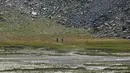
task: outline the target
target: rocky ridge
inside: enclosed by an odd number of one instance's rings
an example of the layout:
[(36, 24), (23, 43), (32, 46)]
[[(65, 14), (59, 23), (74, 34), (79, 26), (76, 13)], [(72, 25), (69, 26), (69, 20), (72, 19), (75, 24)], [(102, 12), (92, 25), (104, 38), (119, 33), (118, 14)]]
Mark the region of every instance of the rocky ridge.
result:
[(130, 1), (128, 0), (0, 0), (0, 22), (7, 22), (5, 21), (9, 18), (3, 16), (6, 15), (7, 12), (9, 15), (11, 10), (15, 10), (20, 12), (20, 17), (27, 18), (34, 20), (40, 17), (47, 18), (55, 18), (59, 24), (65, 25), (69, 27), (74, 27), (78, 28), (79, 27), (84, 27), (85, 29), (89, 29), (92, 31), (90, 32), (96, 35), (96, 36), (103, 37), (113, 37), (130, 38)]

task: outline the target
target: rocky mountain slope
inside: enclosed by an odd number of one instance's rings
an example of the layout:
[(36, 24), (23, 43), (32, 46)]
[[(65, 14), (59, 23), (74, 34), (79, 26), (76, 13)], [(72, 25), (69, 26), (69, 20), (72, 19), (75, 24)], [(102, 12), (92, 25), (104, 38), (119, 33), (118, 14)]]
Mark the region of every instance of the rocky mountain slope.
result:
[[(42, 19), (46, 18), (51, 19), (55, 19), (56, 21), (56, 22), (69, 27), (74, 27), (79, 28), (77, 27), (82, 27), (86, 29), (90, 29), (92, 31), (90, 32), (96, 35), (94, 36), (105, 37), (113, 37), (130, 38), (130, 0), (0, 0), (0, 22), (1, 24), (5, 23), (7, 26), (4, 27), (6, 27), (10, 25), (13, 24), (12, 28), (15, 28), (21, 24), (31, 24), (29, 23), (36, 20), (40, 20), (37, 22), (42, 22)], [(2, 26), (4, 25), (0, 25)]]

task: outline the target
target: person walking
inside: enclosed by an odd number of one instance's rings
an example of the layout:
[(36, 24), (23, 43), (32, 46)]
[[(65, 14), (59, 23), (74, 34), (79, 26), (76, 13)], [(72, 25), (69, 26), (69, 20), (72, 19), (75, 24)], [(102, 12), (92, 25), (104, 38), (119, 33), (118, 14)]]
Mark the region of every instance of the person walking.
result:
[(59, 41), (59, 39), (57, 37), (56, 40), (57, 44)]
[(63, 37), (61, 40), (62, 44), (64, 41)]

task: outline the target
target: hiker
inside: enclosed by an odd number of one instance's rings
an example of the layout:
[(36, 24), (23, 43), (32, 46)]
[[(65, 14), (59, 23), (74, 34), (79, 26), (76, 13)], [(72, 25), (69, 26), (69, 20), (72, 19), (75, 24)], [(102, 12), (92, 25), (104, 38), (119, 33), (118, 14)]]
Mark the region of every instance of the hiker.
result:
[(57, 37), (56, 40), (57, 44), (59, 41)]
[(64, 39), (62, 37), (61, 41), (63, 44)]

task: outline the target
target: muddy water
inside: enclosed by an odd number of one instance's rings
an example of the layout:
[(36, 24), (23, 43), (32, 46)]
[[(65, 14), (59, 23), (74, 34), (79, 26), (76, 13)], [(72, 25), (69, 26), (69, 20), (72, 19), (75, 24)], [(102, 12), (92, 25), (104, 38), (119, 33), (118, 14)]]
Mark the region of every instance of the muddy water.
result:
[[(0, 73), (129, 73), (130, 71), (130, 53), (110, 53), (102, 51), (93, 50), (83, 51), (74, 50), (68, 51), (62, 51), (45, 48), (41, 48), (23, 47), (2, 47), (0, 51)], [(96, 55), (94, 54), (97, 53)], [(93, 56), (92, 54), (93, 52)]]

